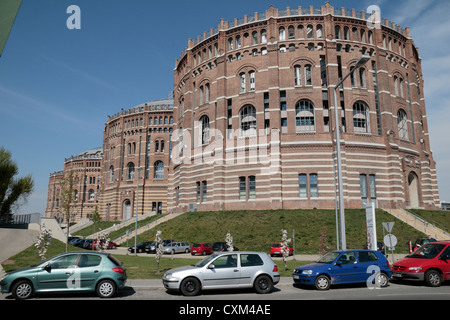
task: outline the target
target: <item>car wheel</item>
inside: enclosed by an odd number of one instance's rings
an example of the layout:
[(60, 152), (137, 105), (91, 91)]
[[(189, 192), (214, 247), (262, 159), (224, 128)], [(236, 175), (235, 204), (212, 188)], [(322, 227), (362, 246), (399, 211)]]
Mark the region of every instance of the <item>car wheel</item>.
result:
[(264, 294), (269, 293), (272, 291), (273, 287), (273, 283), (270, 277), (266, 275), (261, 275), (263, 276), (260, 276), (255, 280), (254, 287), (257, 293)]
[(442, 278), (440, 273), (438, 271), (434, 270), (428, 270), (425, 274), (425, 281), (427, 284), (428, 285), (432, 287), (438, 287), (440, 286), (442, 282)]
[(186, 254), (190, 252), (189, 249), (185, 249), (185, 252)]
[(200, 290), (200, 282), (195, 278), (191, 277), (183, 280), (181, 284), (180, 289), (181, 293), (186, 296), (194, 296), (199, 294)]
[(206, 251), (204, 250), (202, 253), (203, 257), (204, 256), (206, 255)]
[(316, 289), (321, 290), (327, 290), (330, 288), (331, 282), (330, 278), (328, 276), (324, 275), (320, 275), (316, 278), (315, 283), (315, 285)]
[(110, 298), (114, 296), (116, 292), (116, 286), (114, 282), (110, 280), (102, 280), (97, 286), (97, 293), (100, 298)]
[(18, 281), (20, 282), (15, 283), (12, 289), (12, 294), (15, 299), (19, 300), (23, 300), (31, 298), (33, 296), (34, 290), (32, 285), (29, 281), (25, 280)]
[(381, 272), (379, 273), (378, 273), (375, 279), (377, 285), (382, 288), (387, 287), (389, 283), (389, 279), (387, 275), (385, 273)]

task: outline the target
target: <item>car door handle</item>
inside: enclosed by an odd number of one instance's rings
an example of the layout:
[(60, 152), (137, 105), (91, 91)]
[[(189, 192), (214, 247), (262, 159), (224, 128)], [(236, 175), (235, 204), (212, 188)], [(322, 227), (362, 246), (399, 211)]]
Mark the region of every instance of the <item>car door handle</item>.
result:
[(98, 273), (100, 271), (98, 270), (94, 270), (94, 273)]
[(232, 270), (235, 272), (239, 272), (239, 270), (237, 269)]

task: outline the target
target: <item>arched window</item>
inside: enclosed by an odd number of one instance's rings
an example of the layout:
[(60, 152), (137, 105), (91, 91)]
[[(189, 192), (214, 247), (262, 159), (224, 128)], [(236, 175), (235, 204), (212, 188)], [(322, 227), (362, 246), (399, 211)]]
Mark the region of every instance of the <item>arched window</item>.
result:
[(307, 28), (307, 37), (308, 39), (312, 39), (314, 38), (313, 33), (313, 27), (312, 25), (308, 25)]
[(200, 128), (201, 144), (203, 145), (209, 143), (210, 137), (209, 128), (210, 130), (209, 120), (208, 116), (205, 115), (200, 118)]
[(127, 164), (127, 180), (134, 180), (135, 171), (135, 167), (133, 162), (131, 162)]
[(239, 113), (240, 131), (240, 135), (242, 136), (246, 136), (255, 135), (256, 133), (257, 126), (256, 117), (256, 110), (254, 106), (250, 105), (244, 105), (246, 106), (242, 107)]
[(154, 178), (157, 179), (164, 179), (164, 163), (161, 161), (156, 161), (154, 164)]
[(369, 113), (369, 109), (367, 105), (363, 102), (359, 101), (354, 104), (353, 109), (353, 118), (354, 132), (363, 133), (368, 133), (370, 132)]
[(258, 44), (258, 35), (257, 31), (253, 31), (252, 34), (252, 45), (254, 45)]
[(246, 92), (246, 78), (245, 73), (241, 73), (239, 76), (240, 82), (240, 93), (242, 93)]
[(73, 201), (78, 201), (78, 190), (74, 190)]
[(95, 191), (92, 189), (91, 188), (88, 192), (88, 201), (94, 201), (95, 199)]
[(322, 25), (317, 25), (316, 28), (316, 38), (319, 39), (323, 38), (323, 32)]
[(233, 50), (233, 40), (234, 39), (230, 38), (228, 40), (228, 49), (229, 51)]
[(109, 171), (109, 182), (114, 182), (114, 166), (110, 166)]
[(350, 40), (349, 29), (349, 27), (344, 27), (344, 40)]
[(360, 82), (361, 88), (366, 88), (366, 72), (364, 68), (360, 68), (359, 73), (360, 78)]
[(402, 109), (400, 109), (397, 114), (397, 118), (398, 128), (399, 138), (403, 140), (409, 140), (408, 129), (407, 121), (407, 117), (406, 112)]
[(396, 76), (394, 76), (394, 90), (395, 96), (398, 96), (399, 95), (398, 84), (398, 77)]
[(279, 30), (279, 41), (283, 41), (286, 40), (285, 32), (285, 28), (284, 27), (280, 27)]
[(261, 43), (267, 43), (267, 34), (266, 30), (262, 29), (264, 30), (261, 30)]
[(307, 86), (311, 86), (312, 84), (312, 66), (310, 64), (306, 64), (308, 65), (305, 65), (305, 85)]
[(341, 30), (340, 26), (336, 25), (338, 26), (335, 26), (335, 38), (337, 39), (341, 39)]
[(295, 86), (300, 86), (302, 85), (301, 72), (301, 66), (299, 65), (295, 65), (294, 68), (294, 82)]
[(288, 39), (295, 39), (295, 30), (294, 26), (289, 26), (288, 29)]
[(315, 122), (314, 107), (313, 103), (309, 100), (300, 100), (296, 105), (295, 111), (296, 113), (296, 132), (311, 132), (315, 131)]

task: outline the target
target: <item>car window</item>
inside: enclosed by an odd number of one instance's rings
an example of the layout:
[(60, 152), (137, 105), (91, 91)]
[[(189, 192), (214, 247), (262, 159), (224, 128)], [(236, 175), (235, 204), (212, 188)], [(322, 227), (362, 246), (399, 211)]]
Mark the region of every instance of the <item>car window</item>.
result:
[(264, 264), (262, 259), (261, 258), (258, 254), (242, 254), (240, 255), (241, 261), (241, 265), (242, 267), (255, 266), (259, 266)]
[(82, 254), (79, 262), (78, 265), (80, 268), (87, 267), (91, 267), (99, 265), (101, 261), (101, 257), (96, 255), (86, 254)]
[(346, 252), (342, 254), (338, 260), (339, 261), (343, 264), (352, 264), (356, 262), (355, 254), (352, 250), (352, 252)]
[(362, 252), (358, 252), (358, 254), (359, 262), (362, 263), (376, 261), (378, 260), (378, 258), (375, 253), (374, 253), (370, 251), (360, 251)]
[(72, 254), (70, 255), (66, 255), (62, 257), (58, 258), (50, 263), (51, 268), (54, 269), (62, 269), (67, 268), (71, 266), (74, 266), (78, 256), (77, 254)]
[(216, 269), (223, 268), (230, 268), (237, 267), (237, 254), (233, 254), (229, 255), (225, 255), (220, 257), (216, 259), (213, 263)]

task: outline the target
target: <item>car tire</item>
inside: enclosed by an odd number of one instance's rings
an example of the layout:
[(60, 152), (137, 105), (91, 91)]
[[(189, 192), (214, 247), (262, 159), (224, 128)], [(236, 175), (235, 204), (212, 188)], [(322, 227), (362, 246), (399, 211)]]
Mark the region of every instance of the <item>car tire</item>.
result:
[(97, 293), (100, 298), (109, 298), (113, 297), (116, 293), (116, 287), (115, 283), (111, 280), (103, 280), (99, 282), (97, 286)]
[(438, 271), (434, 270), (428, 270), (425, 274), (424, 279), (427, 285), (431, 287), (439, 287), (442, 283), (442, 277), (440, 273)]
[(321, 290), (327, 290), (329, 289), (331, 285), (331, 281), (329, 277), (325, 275), (320, 275), (316, 278), (315, 283), (315, 285), (316, 289)]
[(270, 293), (273, 289), (273, 282), (271, 278), (269, 276), (265, 275), (261, 275), (255, 280), (254, 284), (254, 288), (257, 293), (262, 294)]
[(375, 279), (376, 283), (379, 287), (384, 288), (388, 286), (389, 284), (389, 278), (385, 273), (381, 272), (377, 274)]
[(23, 300), (28, 299), (32, 297), (34, 293), (34, 289), (32, 283), (27, 280), (21, 280), (14, 284), (14, 285), (11, 292), (13, 296), (16, 300)]
[(180, 289), (181, 293), (185, 296), (195, 296), (199, 294), (201, 287), (199, 280), (195, 278), (191, 277), (184, 279), (181, 284)]

